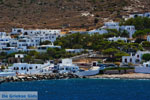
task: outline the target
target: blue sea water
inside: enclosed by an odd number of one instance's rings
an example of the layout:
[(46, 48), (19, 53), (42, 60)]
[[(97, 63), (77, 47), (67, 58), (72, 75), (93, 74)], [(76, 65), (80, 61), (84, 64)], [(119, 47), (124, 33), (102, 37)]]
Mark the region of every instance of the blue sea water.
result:
[(150, 80), (131, 80), (103, 79), (72, 79), (68, 80), (56, 80), (40, 81), (24, 82), (6, 83), (0, 84), (0, 91), (38, 91), (39, 99), (40, 100), (150, 100)]

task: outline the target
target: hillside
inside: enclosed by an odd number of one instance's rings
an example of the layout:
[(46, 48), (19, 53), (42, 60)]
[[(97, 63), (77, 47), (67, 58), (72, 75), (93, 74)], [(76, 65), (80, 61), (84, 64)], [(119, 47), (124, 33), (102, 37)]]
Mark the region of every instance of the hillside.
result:
[(121, 17), (121, 15), (125, 15), (132, 12), (139, 11), (141, 12), (150, 10), (150, 0), (0, 0), (0, 30), (3, 31), (8, 31), (13, 27), (35, 28), (82, 28), (97, 27), (101, 26), (102, 22), (106, 20), (106, 21), (111, 19), (114, 20), (119, 20)]

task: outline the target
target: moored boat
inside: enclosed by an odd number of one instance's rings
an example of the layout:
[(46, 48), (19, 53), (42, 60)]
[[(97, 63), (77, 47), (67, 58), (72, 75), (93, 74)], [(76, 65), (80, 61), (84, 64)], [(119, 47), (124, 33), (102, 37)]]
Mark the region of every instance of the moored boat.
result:
[(96, 66), (98, 67), (94, 66), (96, 67), (92, 67), (91, 69), (85, 71), (81, 70), (79, 70), (78, 72), (74, 73), (79, 76), (91, 76), (99, 74), (100, 68), (101, 67)]

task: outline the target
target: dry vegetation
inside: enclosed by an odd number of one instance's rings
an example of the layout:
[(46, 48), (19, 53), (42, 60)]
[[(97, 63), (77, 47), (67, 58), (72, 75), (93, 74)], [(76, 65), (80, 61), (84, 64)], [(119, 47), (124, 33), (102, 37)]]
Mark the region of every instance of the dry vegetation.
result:
[[(150, 5), (150, 4), (149, 0), (0, 0), (0, 28), (1, 32), (3, 30), (8, 31), (13, 27), (35, 28), (84, 28), (95, 27), (99, 27), (104, 20), (111, 19), (118, 20), (122, 17), (120, 16), (130, 12), (131, 12), (136, 9), (136, 10), (141, 11), (149, 10), (148, 6), (146, 5)], [(85, 14), (89, 13), (89, 15), (87, 16), (81, 16), (84, 12)], [(96, 18), (96, 20), (99, 20), (97, 24), (94, 23)], [(126, 8), (131, 8), (129, 9)]]

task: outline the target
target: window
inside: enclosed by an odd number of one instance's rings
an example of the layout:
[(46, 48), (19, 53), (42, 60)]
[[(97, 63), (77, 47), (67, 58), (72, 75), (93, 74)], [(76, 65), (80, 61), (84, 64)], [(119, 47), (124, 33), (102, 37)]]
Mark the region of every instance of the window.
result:
[(28, 35), (27, 31), (26, 33), (25, 31), (24, 35)]
[(14, 69), (15, 70), (16, 70), (15, 66)]
[(132, 62), (132, 58), (130, 58), (130, 62)]
[(17, 32), (21, 32), (21, 30), (17, 30)]
[(32, 69), (32, 67), (29, 67), (29, 69)]
[(127, 59), (125, 59), (125, 63), (127, 63)]
[(97, 66), (97, 63), (95, 62), (93, 62), (93, 66)]
[(69, 68), (66, 68), (66, 70), (69, 70)]
[(134, 15), (135, 18), (139, 16), (138, 15)]
[(20, 58), (20, 55), (18, 55), (18, 58)]

